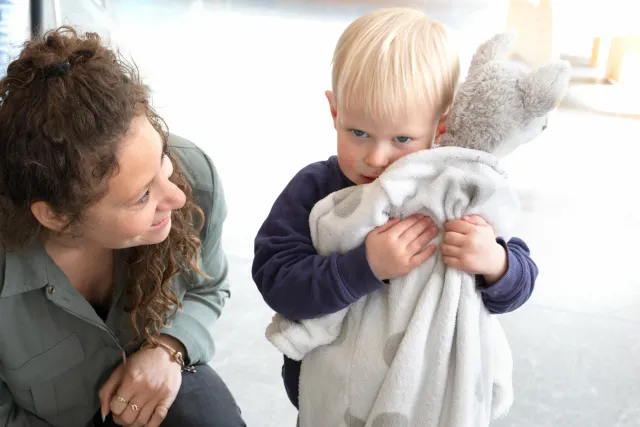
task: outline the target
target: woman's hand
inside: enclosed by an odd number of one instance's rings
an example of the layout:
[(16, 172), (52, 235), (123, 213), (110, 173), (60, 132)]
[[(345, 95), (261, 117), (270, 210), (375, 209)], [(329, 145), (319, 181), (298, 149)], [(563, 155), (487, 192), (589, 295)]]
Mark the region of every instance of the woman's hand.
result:
[[(99, 392), (99, 396), (101, 404), (101, 411), (103, 418), (111, 411), (115, 423), (121, 425), (135, 427), (158, 427), (166, 416), (178, 393), (182, 382), (181, 366), (171, 356), (167, 349), (160, 347), (154, 348), (143, 348), (128, 358), (126, 364), (121, 364), (111, 375)], [(178, 341), (163, 335), (160, 339), (172, 348), (184, 354), (184, 350)]]

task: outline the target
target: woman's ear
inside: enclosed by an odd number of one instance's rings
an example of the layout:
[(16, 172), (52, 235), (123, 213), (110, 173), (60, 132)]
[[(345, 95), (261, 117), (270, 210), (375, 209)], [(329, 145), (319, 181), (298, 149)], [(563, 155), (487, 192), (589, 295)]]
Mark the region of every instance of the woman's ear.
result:
[(31, 211), (34, 216), (42, 226), (53, 231), (59, 232), (62, 231), (68, 222), (66, 218), (56, 214), (48, 203), (41, 201), (31, 204)]

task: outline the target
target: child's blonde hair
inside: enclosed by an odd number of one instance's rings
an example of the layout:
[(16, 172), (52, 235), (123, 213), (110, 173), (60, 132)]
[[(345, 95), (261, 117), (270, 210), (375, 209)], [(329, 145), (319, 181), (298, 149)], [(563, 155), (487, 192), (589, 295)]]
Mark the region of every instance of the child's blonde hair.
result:
[(429, 109), (439, 116), (447, 112), (452, 102), (459, 77), (459, 64), (458, 51), (445, 26), (429, 18), (421, 11), (403, 7), (379, 9), (364, 15), (352, 22), (339, 39), (334, 53), (332, 79), (334, 105), (338, 110), (358, 108), (374, 120), (393, 121), (416, 109)]

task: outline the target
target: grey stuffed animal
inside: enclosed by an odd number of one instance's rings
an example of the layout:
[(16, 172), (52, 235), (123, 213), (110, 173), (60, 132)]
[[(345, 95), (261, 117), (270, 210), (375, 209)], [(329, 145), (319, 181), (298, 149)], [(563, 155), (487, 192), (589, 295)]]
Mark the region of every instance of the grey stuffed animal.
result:
[(505, 60), (515, 40), (515, 34), (511, 32), (499, 34), (482, 44), (478, 49), (472, 59), (466, 80), (461, 84), (446, 123), (446, 132), (440, 136), (437, 146), (454, 146), (479, 150), (491, 153), (500, 159), (520, 146), (534, 139), (547, 127), (548, 113), (558, 105), (567, 89), (569, 82), (570, 66), (562, 61), (556, 61), (531, 71), (513, 61)]

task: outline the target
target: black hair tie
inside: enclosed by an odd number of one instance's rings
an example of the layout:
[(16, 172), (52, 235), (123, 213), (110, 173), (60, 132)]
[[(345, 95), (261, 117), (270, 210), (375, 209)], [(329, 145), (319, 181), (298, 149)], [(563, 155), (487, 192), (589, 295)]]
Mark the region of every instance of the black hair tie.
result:
[(70, 62), (68, 60), (57, 64), (55, 64), (44, 68), (44, 72), (45, 76), (49, 77), (54, 76), (61, 76), (65, 74), (69, 70), (71, 66)]

